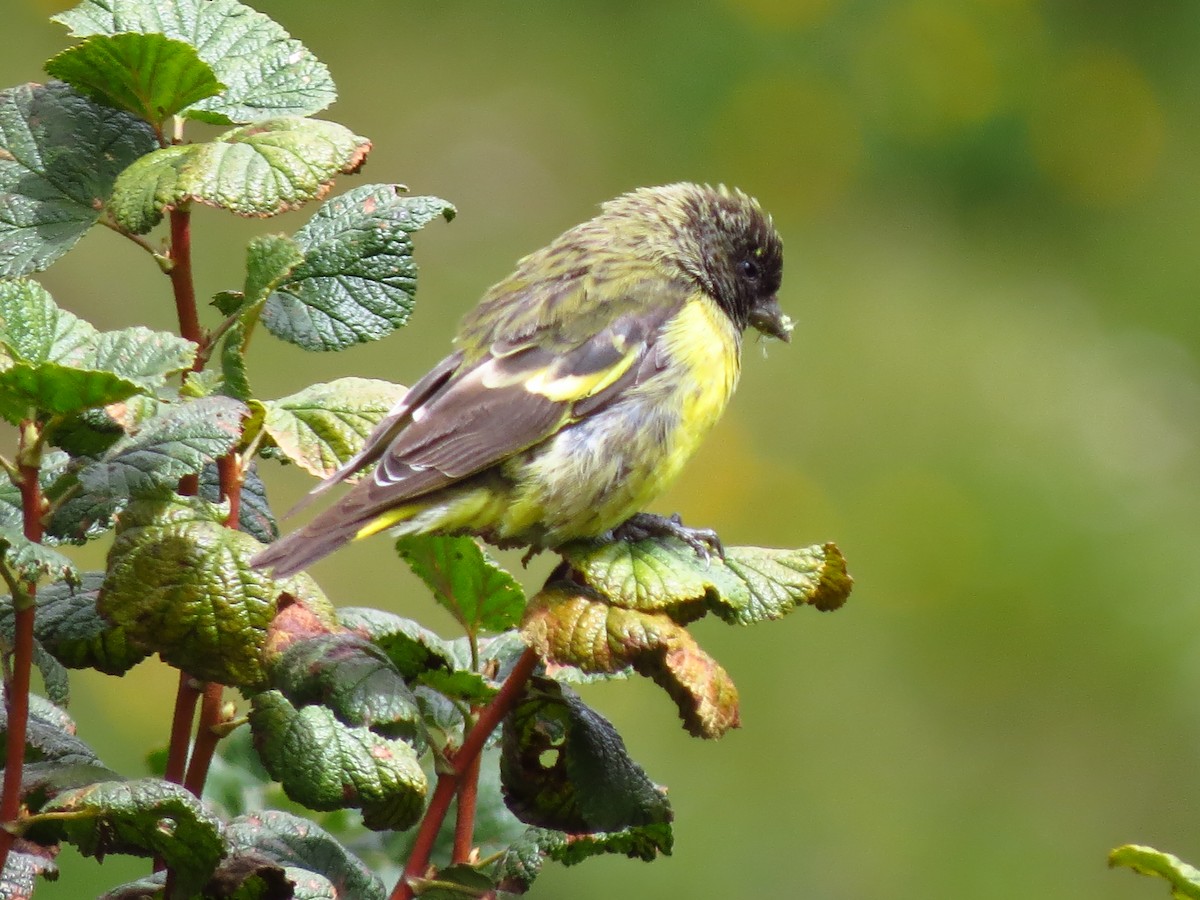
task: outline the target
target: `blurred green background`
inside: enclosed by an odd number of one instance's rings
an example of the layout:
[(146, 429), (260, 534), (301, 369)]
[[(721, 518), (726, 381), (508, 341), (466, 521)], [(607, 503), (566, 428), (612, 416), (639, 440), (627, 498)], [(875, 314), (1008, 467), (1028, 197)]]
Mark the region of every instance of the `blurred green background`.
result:
[[(316, 357), (262, 338), (251, 377), (262, 396), (280, 396), (314, 380), (357, 374), (410, 383), (444, 352), (456, 321), (516, 259), (594, 212), (597, 202), (636, 186), (685, 179), (739, 184), (772, 210), (788, 249), (782, 303), (799, 324), (792, 346), (748, 344), (742, 388), (728, 417), (660, 509), (718, 529), (726, 542), (794, 546), (835, 539), (848, 556), (858, 585), (847, 607), (828, 616), (807, 610), (750, 631), (700, 622), (698, 637), (730, 671), (742, 691), (744, 728), (713, 745), (688, 738), (657, 688), (628, 682), (590, 691), (654, 779), (669, 784), (677, 816), (675, 856), (648, 865), (617, 858), (546, 871), (532, 897), (789, 896), (854, 900), (1163, 897), (1164, 885), (1105, 869), (1105, 852), (1124, 841), (1146, 842), (1200, 861), (1200, 553), (1200, 304), (1200, 154), (1200, 5), (1166, 0), (708, 0), (486, 3), (451, 0), (333, 4), (310, 0), (256, 2), (330, 66), (343, 98), (328, 113), (376, 142), (364, 174), (340, 182), (400, 181), (458, 204), (460, 218), (419, 235), (420, 302), (410, 330), (350, 353)], [(60, 302), (103, 326), (175, 326), (166, 282), (133, 245), (99, 229), (43, 278)], [(72, 711), (107, 763), (135, 775), (147, 750), (165, 742), (176, 677), (158, 663), (144, 663), (124, 682), (98, 675), (75, 680)], [(314, 570), (337, 603), (384, 605), (449, 630), (380, 538), (348, 549)], [(240, 286), (244, 241), (263, 231), (294, 230), (312, 211), (256, 223), (201, 210), (194, 219), (200, 294)], [(41, 63), (68, 41), (45, 17), (65, 3), (5, 0), (0, 85), (39, 79)], [(38, 891), (45, 898), (81, 898), (145, 869), (119, 860), (85, 864), (66, 853), (63, 880)], [(267, 471), (279, 505), (308, 487), (295, 472)]]

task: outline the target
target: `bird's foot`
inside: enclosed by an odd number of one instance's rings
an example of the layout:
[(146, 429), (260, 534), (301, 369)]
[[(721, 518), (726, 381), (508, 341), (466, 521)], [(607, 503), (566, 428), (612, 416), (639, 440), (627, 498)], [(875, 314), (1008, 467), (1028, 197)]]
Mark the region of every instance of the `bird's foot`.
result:
[(635, 514), (611, 532), (616, 540), (636, 541), (656, 537), (673, 537), (688, 545), (701, 559), (708, 563), (713, 552), (722, 560), (725, 556), (723, 546), (716, 532), (712, 529), (692, 528), (683, 525), (680, 515), (676, 514), (669, 517), (643, 512)]

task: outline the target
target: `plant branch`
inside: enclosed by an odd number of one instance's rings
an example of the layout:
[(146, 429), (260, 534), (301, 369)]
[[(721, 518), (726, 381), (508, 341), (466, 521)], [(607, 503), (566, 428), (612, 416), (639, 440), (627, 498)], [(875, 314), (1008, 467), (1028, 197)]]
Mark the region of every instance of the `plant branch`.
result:
[(469, 770), (475, 767), (479, 756), (489, 737), (519, 701), (539, 660), (533, 649), (526, 649), (494, 698), (481, 712), (478, 719), (468, 732), (461, 747), (450, 756), (451, 768), (440, 773), (432, 798), (420, 825), (405, 869), (390, 896), (390, 900), (412, 900), (415, 891), (409, 879), (421, 879), (428, 867), (433, 847), (452, 800)]
[(208, 683), (204, 691), (197, 734), (183, 786), (197, 797), (201, 796), (214, 753), (221, 736), (219, 730), (222, 718), (221, 708), (222, 704), (223, 686), (217, 683)]
[(167, 763), (163, 778), (171, 783), (182, 784), (187, 763), (187, 754), (196, 706), (201, 695), (201, 689), (197, 681), (182, 671), (180, 675), (171, 729)]
[(474, 844), (474, 832), (482, 754), (476, 754), (466, 767), (458, 783), (455, 826), (452, 859), (453, 864), (464, 863), (469, 860)]
[[(13, 593), (14, 615), (14, 636), (11, 677), (6, 679), (4, 695), (7, 718), (5, 768), (0, 804), (0, 824), (8, 825), (18, 818), (21, 805), (21, 787), (29, 712), (34, 636), (36, 580), (25, 583), (23, 591)], [(39, 481), (39, 466), (35, 450), (30, 462), (31, 447), (37, 447), (40, 436), (35, 422), (25, 422), (21, 430), (21, 449), (19, 453), (19, 488), (22, 502), (23, 534), (30, 541), (40, 544), (43, 534), (43, 499)], [(0, 830), (0, 872), (4, 868), (15, 837), (14, 833), (5, 828)]]
[(99, 224), (126, 238), (145, 251), (153, 256), (160, 267), (169, 266), (169, 260), (147, 240), (143, 237), (125, 230), (110, 218), (105, 216), (97, 220)]
[[(169, 211), (170, 235), (170, 256), (172, 264), (168, 272), (172, 285), (179, 324), (180, 336), (197, 344), (199, 348), (204, 348), (205, 338), (199, 320), (195, 291), (191, 252), (190, 210), (186, 208), (174, 208)], [(203, 366), (199, 353), (192, 369)]]

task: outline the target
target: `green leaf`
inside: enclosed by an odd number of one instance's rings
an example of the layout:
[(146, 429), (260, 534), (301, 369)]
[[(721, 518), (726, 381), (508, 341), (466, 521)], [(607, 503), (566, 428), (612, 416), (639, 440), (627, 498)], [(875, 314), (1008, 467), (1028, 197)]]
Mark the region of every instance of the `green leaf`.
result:
[(312, 474), (323, 477), (334, 472), (357, 453), (376, 425), (405, 396), (406, 388), (381, 380), (347, 377), (330, 382), (312, 385), (295, 394), (276, 400), (263, 402), (265, 417), (263, 428), (285, 456)]
[(421, 715), (415, 697), (383, 650), (357, 634), (346, 632), (318, 635), (289, 644), (271, 667), (271, 683), (295, 705), (319, 704), (329, 708), (344, 724), (369, 728), (387, 737), (416, 741), (421, 735)]
[(338, 619), (342, 626), (366, 638), (383, 649), (405, 680), (410, 681), (430, 670), (455, 671), (468, 661), (455, 652), (451, 644), (415, 621), (378, 609), (362, 607), (347, 607), (338, 610)]
[(337, 97), (327, 68), (271, 19), (233, 0), (86, 0), (78, 6), (53, 18), (70, 28), (75, 36), (124, 32), (158, 33), (191, 45), (225, 87), (219, 95), (203, 99), (186, 108), (184, 116), (219, 123), (247, 123), (281, 115), (311, 115), (330, 105)]
[(737, 689), (724, 669), (702, 650), (688, 631), (664, 613), (647, 613), (609, 605), (604, 599), (575, 584), (550, 585), (530, 600), (521, 635), (546, 663), (576, 667), (588, 673), (611, 673), (629, 667), (657, 682), (675, 701), (686, 731), (698, 737), (717, 738), (740, 723)]
[(295, 268), (303, 262), (304, 254), (296, 241), (284, 234), (258, 236), (248, 244), (245, 285), (242, 293), (243, 305), (247, 307), (262, 303), (283, 282), (290, 276)]
[(615, 541), (600, 545), (580, 541), (561, 548), (566, 559), (592, 588), (600, 592), (613, 605), (643, 611), (666, 610), (678, 621), (692, 620), (709, 608), (727, 621), (746, 624), (779, 618), (802, 604), (826, 611), (840, 607), (848, 597), (853, 582), (846, 569), (845, 559), (833, 543), (796, 550), (738, 547), (728, 548), (724, 559), (701, 560), (692, 549), (676, 539), (649, 539), (635, 542)]
[(554, 682), (539, 678), (504, 723), (500, 771), (506, 801), (510, 809), (525, 823), (573, 833), (607, 832), (670, 823), (672, 814), (665, 792), (651, 782), (640, 767), (630, 759), (620, 735), (604, 717), (587, 707), (572, 690)]
[[(94, 668), (107, 674), (120, 675), (145, 658), (146, 652), (132, 644), (124, 630), (100, 616), (96, 608), (96, 601), (105, 576), (103, 572), (88, 572), (83, 574), (79, 586), (61, 582), (40, 589), (37, 595), (37, 613), (35, 621), (35, 636), (39, 643), (62, 664), (70, 668)], [(2, 607), (0, 611), (0, 630), (11, 634), (12, 626), (11, 607)]]
[(79, 483), (86, 492), (115, 500), (132, 499), (175, 486), (183, 476), (200, 473), (206, 464), (229, 452), (241, 436), (241, 421), (248, 411), (242, 403), (222, 396), (212, 396), (165, 406), (158, 415), (142, 422), (135, 434), (117, 442), (104, 458), (81, 469), (78, 474)]
[(436, 197), (403, 197), (400, 185), (364, 185), (327, 201), (295, 236), (295, 242), (303, 252), (303, 262), (269, 299), (263, 310), (263, 323), (274, 335), (312, 351), (340, 350), (358, 343), (383, 338), (407, 322), (415, 301), (417, 269), (413, 256), (411, 233), (439, 215), (448, 220), (456, 213), (452, 205)]
[(396, 543), (397, 550), (413, 570), (433, 592), (436, 600), (450, 612), (471, 635), (483, 629), (500, 633), (518, 625), (526, 601), (521, 587), (511, 575), (485, 554), (478, 542), (470, 537), (448, 537), (433, 535), (414, 535), (400, 538)]
[[(25, 762), (30, 763), (51, 762), (63, 767), (77, 765), (99, 765), (99, 760), (94, 751), (83, 741), (75, 736), (75, 724), (63, 711), (47, 701), (35, 695), (31, 697), (30, 715), (27, 724)], [(0, 705), (0, 733), (7, 744), (8, 728), (7, 709)]]
[(228, 131), (212, 142), (164, 147), (142, 158), (120, 174), (107, 206), (119, 225), (138, 235), (147, 232), (162, 219), (164, 211), (195, 201), (250, 217), (266, 217), (294, 209), (325, 194), (336, 175), (355, 172), (363, 164), (371, 143), (338, 124), (320, 120), (297, 118), (279, 118)]
[(64, 555), (42, 544), (33, 542), (26, 538), (19, 528), (0, 527), (0, 561), (15, 579), (22, 582), (37, 582), (44, 578), (78, 584), (79, 575), (73, 563)]
[[(20, 489), (6, 476), (0, 479), (0, 526), (20, 530), (23, 526), (23, 510)], [(38, 470), (39, 485), (44, 494), (63, 475), (70, 461), (70, 457), (65, 453), (55, 450), (48, 450), (43, 454), (42, 463)]]
[(82, 466), (62, 487), (74, 486), (76, 492), (59, 506), (49, 524), (50, 533), (65, 539), (90, 538), (109, 529), (114, 516), (135, 498), (160, 495), (173, 490), (182, 476), (199, 473), (216, 458), (228, 452), (240, 438), (242, 417), (247, 411), (241, 403), (225, 397), (213, 396), (172, 404), (161, 404), (154, 415), (139, 422), (134, 433), (117, 441), (102, 458)]
[(140, 326), (115, 331), (98, 333), (89, 352), (78, 357), (89, 367), (112, 372), (130, 380), (149, 390), (162, 386), (171, 377), (188, 369), (194, 362), (197, 346), (192, 342), (166, 332), (157, 332)]
[(101, 334), (88, 323), (59, 308), (43, 287), (27, 278), (0, 282), (0, 415), (16, 423), (34, 409), (44, 415), (64, 415), (125, 400), (140, 391), (159, 387), (167, 378), (191, 365), (196, 345), (179, 338), (139, 327)]
[(463, 863), (448, 866), (437, 871), (436, 876), (431, 878), (416, 878), (412, 879), (417, 895), (426, 900), (467, 900), (471, 898), (495, 897), (493, 880), (470, 864)]
[(97, 331), (91, 324), (58, 307), (49, 292), (36, 281), (26, 278), (17, 278), (9, 280), (0, 280), (0, 341), (4, 346), (8, 362), (72, 362), (82, 359), (95, 344)]
[[(265, 485), (253, 464), (244, 474), (239, 510), (238, 528), (264, 544), (279, 538), (279, 528), (267, 498)], [(212, 503), (220, 503), (220, 487), (219, 474), (215, 464), (209, 462), (200, 472), (198, 497)]]
[(1124, 845), (1113, 850), (1109, 855), (1109, 863), (1111, 867), (1122, 866), (1127, 867), (1141, 874), (1158, 876), (1168, 881), (1171, 887), (1172, 897), (1178, 900), (1200, 900), (1200, 870), (1172, 855), (1147, 846), (1133, 845)]
[(60, 82), (47, 85), (27, 84), (0, 92), (0, 279), (43, 270), (69, 250), (98, 219), (119, 173), (135, 160), (159, 146), (151, 127), (130, 114), (94, 103)]
[(575, 542), (562, 547), (564, 557), (589, 585), (601, 593), (614, 605), (648, 612), (697, 605), (709, 596), (738, 589), (737, 582), (718, 560), (701, 560), (694, 551), (680, 540), (651, 538), (639, 541), (613, 541), (598, 545), (591, 542)]
[(670, 855), (673, 847), (673, 835), (670, 825), (664, 823), (625, 830), (620, 832), (579, 835), (533, 827), (529, 828), (520, 840), (511, 845), (496, 862), (493, 874), (499, 890), (518, 894), (526, 891), (540, 872), (543, 860), (548, 858), (569, 866), (596, 855), (609, 854), (623, 855), (649, 862), (661, 855)]
[(126, 630), (131, 640), (160, 653), (164, 660), (202, 680), (237, 686), (254, 686), (264, 681), (263, 644), (275, 613), (279, 592), (290, 582), (278, 583), (249, 564), (249, 558), (262, 546), (249, 536), (224, 526), (224, 510), (192, 497), (134, 501), (123, 513), (108, 559), (108, 574), (99, 603), (100, 613)]
[(238, 817), (226, 826), (226, 840), (231, 852), (255, 851), (287, 868), (291, 877), (295, 877), (293, 870), (318, 874), (335, 887), (338, 892), (332, 896), (360, 900), (384, 900), (386, 892), (383, 882), (327, 832), (309, 820), (281, 811), (265, 810)]
[(215, 77), (212, 68), (199, 57), (195, 49), (187, 43), (158, 34), (119, 33), (111, 35), (95, 35), (50, 59), (45, 67), (48, 74), (70, 84), (81, 93), (99, 102), (125, 110), (157, 126), (182, 109), (221, 92), (224, 87)]
[(853, 582), (847, 571), (845, 560), (836, 545), (829, 543), (798, 550), (781, 550), (750, 547), (733, 547), (727, 552), (724, 566), (741, 581), (741, 590), (722, 593), (714, 608), (717, 614), (728, 621), (744, 624), (779, 618), (798, 606), (808, 604), (821, 611), (835, 610), (843, 604), (849, 595)]
[(108, 372), (84, 369), (48, 362), (34, 364), (18, 363), (0, 371), (0, 415), (15, 425), (35, 411), (42, 416), (63, 415), (122, 401), (141, 390), (137, 383)]
[(0, 281), (0, 341), (7, 353), (5, 363), (56, 363), (85, 370), (96, 370), (117, 375), (147, 389), (158, 388), (172, 376), (189, 368), (193, 363), (197, 347), (194, 343), (166, 332), (156, 332), (140, 326), (109, 332), (99, 332), (89, 323), (58, 307), (49, 293), (35, 280), (21, 278)]
[(263, 765), (281, 784), (290, 799), (316, 810), (362, 808), (364, 824), (370, 829), (404, 829), (415, 823), (420, 816), (428, 783), (413, 747), (402, 741), (383, 738), (367, 728), (347, 726), (338, 721), (331, 710), (321, 706), (294, 707), (281, 692), (272, 690), (254, 695), (249, 719)]
[(58, 877), (58, 869), (54, 861), (57, 848), (44, 848), (30, 842), (18, 841), (10, 852), (0, 877), (0, 896), (6, 900), (30, 900), (34, 892), (37, 876), (41, 875), (47, 880), (55, 881)]
[(69, 705), (70, 695), (69, 675), (65, 667), (39, 643), (35, 641), (33, 651), (33, 662), (42, 678), (47, 697), (51, 702), (64, 706)]
[(61, 794), (44, 807), (42, 814), (61, 814), (52, 818), (33, 817), (35, 821), (49, 822), (84, 855), (102, 858), (109, 853), (118, 852), (161, 858), (175, 874), (175, 898), (190, 898), (205, 884), (224, 852), (220, 823), (186, 788), (157, 779), (146, 778), (132, 781), (104, 782)]

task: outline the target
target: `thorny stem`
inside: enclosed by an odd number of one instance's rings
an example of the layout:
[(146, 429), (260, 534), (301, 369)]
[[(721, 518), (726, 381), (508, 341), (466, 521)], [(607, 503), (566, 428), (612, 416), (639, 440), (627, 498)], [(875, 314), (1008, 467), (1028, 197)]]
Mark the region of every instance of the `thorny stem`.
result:
[[(439, 831), (460, 784), (477, 765), (478, 758), (487, 740), (520, 699), (538, 662), (538, 657), (532, 649), (527, 649), (518, 660), (505, 682), (489, 705), (482, 710), (477, 720), (467, 734), (461, 747), (451, 755), (449, 769), (440, 774), (431, 800), (417, 832), (407, 864), (391, 895), (389, 900), (412, 900), (415, 894), (411, 879), (420, 879), (428, 868), (430, 856)], [(456, 834), (456, 857), (459, 842)]]
[[(7, 718), (7, 743), (2, 793), (0, 797), (0, 824), (14, 823), (20, 812), (20, 796), (29, 711), (30, 687), (34, 639), (36, 581), (25, 583), (21, 597), (14, 593), (14, 636), (11, 677), (6, 678), (4, 696)], [(22, 502), (23, 534), (30, 541), (40, 544), (43, 534), (43, 499), (39, 483), (39, 467), (35, 453), (31, 461), (26, 461), (31, 444), (36, 445), (40, 436), (34, 422), (24, 422), (21, 431), (21, 452), (19, 456), (19, 488)], [(15, 837), (14, 832), (0, 828), (0, 872), (4, 868)]]

